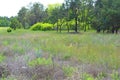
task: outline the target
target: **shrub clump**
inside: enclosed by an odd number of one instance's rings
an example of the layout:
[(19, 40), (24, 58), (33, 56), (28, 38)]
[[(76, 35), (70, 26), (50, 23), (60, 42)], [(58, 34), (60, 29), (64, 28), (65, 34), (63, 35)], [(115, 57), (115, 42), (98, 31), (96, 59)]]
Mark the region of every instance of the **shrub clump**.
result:
[(53, 28), (52, 24), (48, 23), (37, 23), (33, 25), (30, 29), (34, 31), (43, 31), (52, 30)]
[(0, 63), (5, 60), (5, 56), (4, 55), (0, 53)]
[(52, 59), (50, 58), (47, 59), (43, 58), (37, 58), (33, 60), (28, 63), (30, 67), (31, 66), (44, 65), (51, 65), (52, 63)]
[(41, 30), (41, 23), (37, 23), (35, 24), (30, 28), (31, 30), (36, 31)]
[(12, 30), (13, 29), (9, 28), (7, 30), (8, 34), (10, 32), (12, 32)]

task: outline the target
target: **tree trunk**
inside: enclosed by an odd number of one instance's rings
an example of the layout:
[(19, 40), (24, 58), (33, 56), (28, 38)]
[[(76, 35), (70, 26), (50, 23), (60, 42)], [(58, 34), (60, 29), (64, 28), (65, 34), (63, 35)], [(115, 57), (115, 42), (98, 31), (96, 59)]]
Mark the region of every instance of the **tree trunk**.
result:
[(57, 29), (56, 29), (58, 33), (58, 21), (57, 23)]
[(115, 31), (117, 35), (119, 28), (119, 26), (115, 26)]
[(100, 33), (101, 29), (99, 27), (97, 30), (97, 33)]
[(61, 29), (62, 23), (60, 26), (60, 32), (61, 34)]
[(111, 32), (114, 34), (115, 28), (113, 25)]
[(75, 32), (77, 32), (77, 15), (75, 18)]
[(116, 28), (116, 31), (115, 29), (117, 35), (118, 31)]
[(86, 32), (86, 23), (84, 21), (84, 32)]
[(67, 25), (67, 29), (69, 33), (69, 28), (68, 21), (66, 25)]

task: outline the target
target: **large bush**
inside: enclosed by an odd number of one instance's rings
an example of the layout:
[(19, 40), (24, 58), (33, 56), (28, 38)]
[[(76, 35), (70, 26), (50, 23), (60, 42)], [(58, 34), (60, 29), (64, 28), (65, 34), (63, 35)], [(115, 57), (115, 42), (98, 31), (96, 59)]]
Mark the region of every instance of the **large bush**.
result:
[(43, 31), (52, 30), (53, 28), (52, 24), (46, 23), (37, 23), (33, 25), (30, 29), (34, 31), (40, 31), (38, 30)]
[(40, 30), (41, 30), (41, 27), (42, 23), (37, 23), (33, 25), (30, 29), (35, 31)]
[(53, 29), (53, 25), (48, 23), (44, 23), (43, 25), (42, 23), (42, 31), (51, 30)]

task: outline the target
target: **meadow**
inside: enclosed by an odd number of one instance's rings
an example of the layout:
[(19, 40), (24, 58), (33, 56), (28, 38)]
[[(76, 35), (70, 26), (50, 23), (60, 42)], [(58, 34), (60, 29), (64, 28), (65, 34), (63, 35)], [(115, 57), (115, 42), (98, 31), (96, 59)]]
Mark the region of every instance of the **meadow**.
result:
[[(120, 80), (120, 34), (107, 34), (99, 33), (99, 34), (93, 31), (91, 32), (81, 32), (76, 34), (72, 33), (63, 32), (61, 33), (53, 31), (39, 31), (21, 30), (17, 30), (10, 32), (12, 33), (7, 33), (6, 29), (4, 28), (0, 28), (0, 74), (1, 79), (6, 80), (58, 80)], [(1, 69), (2, 68), (6, 69), (3, 72)]]

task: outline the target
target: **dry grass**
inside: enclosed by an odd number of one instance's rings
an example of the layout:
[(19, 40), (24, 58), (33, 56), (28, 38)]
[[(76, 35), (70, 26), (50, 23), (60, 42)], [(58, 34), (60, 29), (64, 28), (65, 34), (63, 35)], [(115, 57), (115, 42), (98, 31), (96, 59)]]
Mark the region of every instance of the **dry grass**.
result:
[[(24, 79), (29, 80), (62, 80), (73, 80), (73, 79), (77, 80), (84, 79), (82, 80), (87, 80), (87, 78), (83, 78), (88, 74), (91, 75), (94, 79), (99, 77), (99, 74), (103, 73), (102, 74), (102, 79), (112, 79), (110, 75), (113, 74), (113, 70), (114, 71), (118, 72), (118, 75), (120, 75), (120, 43), (120, 35), (108, 34), (97, 34), (93, 32), (85, 33), (71, 34), (61, 33), (61, 34), (54, 32), (39, 32), (37, 31), (35, 32), (27, 30), (20, 30), (14, 31), (10, 33), (7, 33), (5, 29), (0, 29), (0, 53), (2, 53), (5, 57), (6, 55), (6, 60), (2, 62), (1, 66), (6, 65), (7, 65), (8, 68), (10, 72), (10, 74), (7, 79), (12, 77), (13, 79), (22, 80)], [(43, 58), (47, 60), (50, 58), (52, 59), (52, 65), (44, 65), (44, 61), (42, 66), (42, 62), (38, 65), (33, 66), (29, 66), (29, 63), (34, 60), (36, 60), (39, 58)], [(73, 68), (76, 69), (72, 71), (70, 67), (70, 69), (62, 68), (68, 66)], [(66, 73), (70, 73), (73, 75), (71, 76), (66, 76), (65, 72)], [(87, 73), (84, 75), (82, 74)]]

